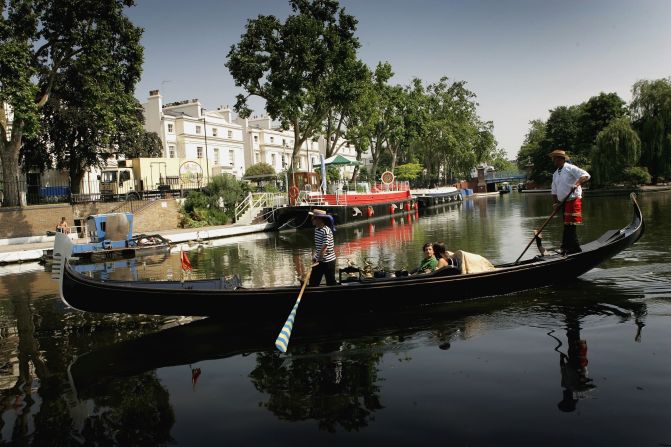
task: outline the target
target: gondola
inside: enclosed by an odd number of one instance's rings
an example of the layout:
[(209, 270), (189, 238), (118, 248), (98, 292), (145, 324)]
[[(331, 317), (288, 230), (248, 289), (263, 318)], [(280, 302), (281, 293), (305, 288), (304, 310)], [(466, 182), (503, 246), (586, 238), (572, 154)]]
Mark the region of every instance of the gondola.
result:
[[(353, 278), (346, 273), (338, 285), (306, 288), (302, 298), (300, 314), (362, 313), (490, 296), (498, 295), (560, 283), (579, 276), (613, 257), (636, 242), (643, 235), (644, 225), (642, 215), (634, 195), (632, 195), (633, 219), (626, 227), (605, 232), (600, 238), (581, 246), (582, 252), (568, 255), (553, 254), (539, 256), (516, 263), (501, 264), (491, 271), (459, 275), (458, 270), (448, 267), (429, 274), (374, 278), (365, 278), (361, 274)], [(299, 286), (260, 288), (231, 287), (231, 282), (223, 279), (184, 281), (108, 281), (92, 279), (75, 272), (67, 261), (67, 252), (61, 251), (65, 258), (61, 282), (61, 297), (69, 306), (89, 312), (204, 316), (223, 316), (252, 323), (262, 317), (281, 322), (285, 320), (299, 293)]]

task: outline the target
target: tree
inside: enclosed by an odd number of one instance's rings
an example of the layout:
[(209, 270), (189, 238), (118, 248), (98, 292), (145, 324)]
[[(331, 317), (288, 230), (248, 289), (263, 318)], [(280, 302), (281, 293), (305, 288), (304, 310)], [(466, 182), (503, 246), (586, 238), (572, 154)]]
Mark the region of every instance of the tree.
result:
[[(76, 113), (92, 113), (92, 116), (79, 115), (80, 122), (77, 130), (58, 129), (60, 137), (71, 144), (62, 147), (63, 160), (67, 159), (71, 165), (78, 161), (79, 149), (96, 150), (107, 145), (116, 125), (117, 116), (128, 112), (127, 106), (140, 76), (143, 52), (139, 42), (142, 30), (134, 26), (123, 14), (123, 9), (134, 4), (133, 0), (15, 0), (3, 5), (0, 22), (0, 100), (10, 105), (14, 114), (10, 134), (8, 118), (0, 111), (0, 158), (2, 162), (6, 206), (19, 205), (18, 184), (13, 181), (19, 177), (19, 153), (26, 137), (51, 137), (50, 132), (40, 131), (41, 111), (51, 101), (53, 124), (71, 125)], [(52, 94), (59, 91), (64, 93), (58, 100), (52, 100)], [(88, 119), (95, 120), (95, 125), (87, 126)], [(70, 103), (71, 93), (79, 93)]]
[(396, 173), (395, 178), (399, 180), (407, 180), (409, 181), (416, 180), (422, 172), (423, 168), (420, 163), (415, 162), (404, 164), (396, 167), (395, 172)]
[(135, 106), (134, 114), (120, 115), (118, 121), (116, 132), (112, 137), (112, 145), (118, 153), (122, 154), (127, 158), (152, 157), (161, 157), (163, 154), (163, 146), (160, 138), (158, 134), (154, 132), (147, 132), (143, 126), (145, 120), (142, 105), (135, 99)]
[(593, 181), (596, 186), (623, 179), (623, 174), (627, 168), (633, 167), (638, 163), (641, 153), (641, 141), (632, 127), (628, 118), (624, 117), (612, 120), (610, 124), (597, 135), (596, 146), (592, 154), (592, 169)]
[(276, 173), (274, 168), (268, 164), (263, 162), (259, 162), (251, 166), (246, 170), (244, 175), (245, 177), (265, 175), (273, 175)]
[(655, 184), (660, 176), (671, 177), (671, 78), (653, 80), (642, 80), (635, 83), (632, 89), (633, 97), (630, 108), (635, 127), (638, 131), (641, 141), (641, 164), (647, 168)]
[(576, 139), (574, 153), (589, 156), (594, 145), (598, 134), (609, 125), (612, 120), (618, 118), (625, 116), (626, 110), (625, 105), (627, 104), (615, 93), (605, 93), (601, 92), (598, 96), (593, 96), (587, 101), (581, 104), (581, 111), (578, 121)]
[(336, 0), (289, 0), (293, 13), (282, 23), (274, 16), (261, 16), (249, 21), (239, 43), (231, 47), (226, 64), (237, 86), (242, 87), (248, 94), (239, 94), (234, 107), (241, 117), (247, 117), (252, 113), (247, 104), (247, 98), (253, 95), (263, 98), (266, 102), (266, 109), (270, 116), (280, 121), (284, 129), (292, 128), (294, 133), (294, 144), (291, 163), (295, 167), (302, 144), (321, 130), (321, 126), (332, 109), (342, 110), (357, 97), (358, 91), (353, 85), (353, 81), (366, 73), (356, 61), (356, 51), (360, 46), (355, 34), (357, 20), (344, 12)]

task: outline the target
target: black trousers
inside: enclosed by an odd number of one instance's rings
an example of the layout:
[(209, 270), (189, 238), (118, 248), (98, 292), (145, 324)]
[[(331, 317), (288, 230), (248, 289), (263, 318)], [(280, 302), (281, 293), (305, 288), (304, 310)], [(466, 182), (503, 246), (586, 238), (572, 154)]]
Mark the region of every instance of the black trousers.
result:
[(561, 250), (567, 254), (578, 253), (582, 251), (577, 237), (577, 230), (576, 225), (564, 225), (563, 237), (562, 239)]
[(323, 276), (325, 276), (327, 285), (337, 285), (335, 274), (336, 260), (329, 262), (319, 262), (319, 264), (313, 267), (311, 273), (309, 281), (309, 286), (318, 286), (321, 282)]

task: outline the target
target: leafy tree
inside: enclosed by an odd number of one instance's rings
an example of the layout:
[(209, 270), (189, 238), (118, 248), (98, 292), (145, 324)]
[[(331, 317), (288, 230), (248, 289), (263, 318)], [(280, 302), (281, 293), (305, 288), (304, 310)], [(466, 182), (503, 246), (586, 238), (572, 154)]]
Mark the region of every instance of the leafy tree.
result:
[(542, 144), (545, 139), (546, 127), (545, 122), (539, 119), (529, 121), (530, 128), (526, 135), (523, 143), (517, 155), (517, 166), (521, 169), (525, 169), (529, 163), (535, 163), (536, 158), (541, 155), (544, 155)]
[(234, 109), (244, 118), (252, 113), (247, 104), (248, 97), (254, 95), (266, 100), (266, 111), (275, 119), (280, 121), (284, 129), (292, 128), (294, 132), (294, 145), (291, 163), (295, 167), (302, 144), (318, 132), (332, 109), (343, 111), (356, 97), (358, 92), (353, 81), (366, 73), (356, 59), (356, 51), (360, 46), (355, 34), (357, 20), (344, 12), (336, 0), (289, 0), (293, 13), (283, 23), (273, 16), (260, 16), (249, 21), (239, 43), (231, 47), (226, 64), (237, 86), (241, 87), (248, 93), (238, 95)]
[(641, 144), (638, 136), (632, 127), (628, 118), (623, 117), (614, 120), (602, 131), (598, 135), (596, 141), (596, 146), (592, 154), (592, 171), (594, 184), (601, 185), (622, 179), (625, 169), (635, 166), (639, 161), (641, 153)]
[(499, 172), (504, 171), (514, 171), (516, 168), (516, 164), (507, 159), (507, 155), (504, 149), (495, 149), (490, 156), (490, 161), (492, 166)]
[[(20, 151), (25, 138), (34, 138), (53, 145), (61, 156), (56, 165), (73, 168), (70, 174), (76, 178), (79, 170), (96, 157), (91, 154), (108, 145), (118, 123), (118, 117), (126, 115), (132, 102), (134, 88), (140, 76), (143, 52), (139, 42), (142, 30), (134, 26), (123, 14), (123, 9), (134, 4), (133, 0), (14, 0), (2, 5), (0, 24), (0, 99), (10, 105), (14, 114), (10, 136), (7, 116), (0, 112), (0, 156), (5, 184), (5, 206), (19, 205), (17, 185), (11, 181), (18, 177)], [(48, 103), (51, 110), (44, 114), (49, 127), (40, 131), (41, 113)], [(80, 121), (75, 129), (57, 128), (57, 135), (53, 135), (54, 126), (71, 126), (75, 115)]]
[(395, 175), (396, 179), (401, 180), (406, 180), (411, 181), (417, 179), (421, 173), (423, 169), (422, 165), (416, 162), (411, 162), (413, 163), (409, 163), (397, 166), (395, 170)]
[(249, 167), (245, 172), (245, 177), (257, 176), (264, 175), (272, 175), (277, 174), (275, 170), (272, 166), (267, 163), (263, 162), (259, 162)]
[(667, 177), (671, 176), (671, 78), (654, 80), (642, 80), (635, 83), (632, 89), (633, 97), (630, 107), (635, 127), (638, 131), (641, 141), (641, 164), (649, 169), (654, 184), (660, 176)]
[(626, 112), (625, 101), (620, 98), (616, 93), (605, 93), (601, 92), (598, 96), (594, 96), (584, 103), (581, 104), (581, 112), (578, 120), (575, 146), (574, 151), (578, 154), (589, 156), (598, 134), (609, 125), (612, 120), (618, 118), (625, 116)]
[(161, 157), (163, 154), (163, 148), (161, 140), (157, 133), (153, 132), (147, 132), (143, 126), (145, 120), (142, 105), (135, 99), (134, 114), (119, 115), (117, 129), (112, 139), (112, 144), (118, 153), (123, 154), (127, 159), (131, 158), (146, 157)]
[[(388, 133), (388, 127), (384, 117), (387, 97), (386, 92), (389, 87), (386, 82), (394, 75), (390, 64), (379, 62), (374, 72), (369, 72), (366, 82), (362, 85), (363, 91), (353, 106), (353, 113), (348, 116), (346, 125), (347, 129), (346, 136), (347, 140), (354, 144), (357, 155), (356, 159), (360, 162), (362, 153), (371, 152), (372, 165), (370, 170), (369, 180), (375, 180), (378, 163), (383, 152), (385, 139)], [(353, 180), (357, 177), (358, 168), (354, 169)]]

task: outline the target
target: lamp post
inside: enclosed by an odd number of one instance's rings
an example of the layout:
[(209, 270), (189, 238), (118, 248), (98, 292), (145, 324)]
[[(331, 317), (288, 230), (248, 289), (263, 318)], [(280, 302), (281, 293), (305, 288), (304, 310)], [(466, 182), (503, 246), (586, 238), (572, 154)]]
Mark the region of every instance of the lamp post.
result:
[[(204, 136), (205, 152), (206, 164), (207, 180), (208, 185), (209, 183), (210, 178), (209, 163), (208, 151), (207, 140), (207, 135), (206, 120), (205, 116), (202, 117), (204, 129)], [(201, 109), (204, 110), (206, 109)]]

